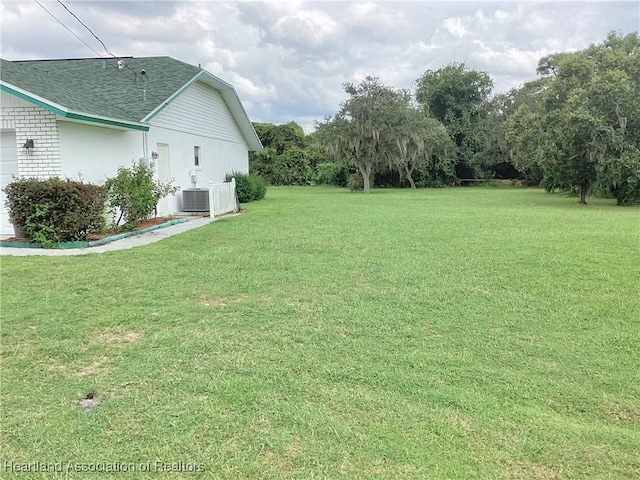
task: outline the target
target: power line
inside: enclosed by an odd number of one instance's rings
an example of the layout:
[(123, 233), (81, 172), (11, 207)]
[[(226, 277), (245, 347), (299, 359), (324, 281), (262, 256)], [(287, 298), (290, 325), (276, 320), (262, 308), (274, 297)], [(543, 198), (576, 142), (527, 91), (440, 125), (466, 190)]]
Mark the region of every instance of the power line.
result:
[(59, 4), (79, 22), (84, 28), (88, 30), (91, 34), (103, 47), (106, 53), (107, 53), (120, 62), (122, 65), (133, 73), (137, 81), (137, 73), (129, 67), (120, 59), (108, 49), (103, 41), (74, 13), (60, 0), (57, 0)]
[[(70, 33), (86, 46), (92, 51), (99, 57), (102, 55), (94, 49), (81, 38), (60, 20), (42, 4), (38, 0), (34, 0), (39, 6), (55, 20)], [(135, 84), (137, 84), (137, 82), (126, 75), (119, 69), (117, 65), (114, 65), (108, 62), (104, 59), (105, 63), (117, 71), (122, 74), (130, 81)]]
[(100, 56), (100, 54), (83, 40), (68, 27), (61, 21), (52, 13), (37, 0), (33, 0), (44, 10), (61, 25), (68, 31), (73, 35), (97, 55)]

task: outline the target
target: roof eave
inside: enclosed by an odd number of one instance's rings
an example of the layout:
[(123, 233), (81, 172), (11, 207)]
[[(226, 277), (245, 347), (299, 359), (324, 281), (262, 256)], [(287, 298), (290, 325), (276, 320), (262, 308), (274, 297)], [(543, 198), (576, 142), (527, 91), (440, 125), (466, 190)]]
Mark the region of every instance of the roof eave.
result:
[(150, 126), (142, 122), (136, 122), (108, 117), (82, 112), (70, 110), (66, 107), (27, 91), (4, 81), (0, 81), (0, 89), (21, 99), (44, 109), (64, 118), (70, 119), (103, 126), (121, 128), (132, 130), (148, 131)]

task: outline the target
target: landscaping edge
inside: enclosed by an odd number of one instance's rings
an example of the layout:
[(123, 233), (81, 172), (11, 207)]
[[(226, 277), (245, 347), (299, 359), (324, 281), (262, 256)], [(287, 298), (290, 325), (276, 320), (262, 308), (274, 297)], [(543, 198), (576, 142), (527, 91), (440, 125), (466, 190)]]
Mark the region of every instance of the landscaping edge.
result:
[(190, 219), (185, 217), (171, 220), (158, 225), (151, 226), (143, 229), (126, 232), (92, 241), (84, 241), (62, 242), (56, 243), (51, 247), (45, 247), (38, 243), (30, 242), (14, 242), (0, 241), (0, 247), (19, 248), (45, 248), (62, 249), (87, 248), (102, 245), (133, 236), (142, 234), (147, 232), (177, 224), (186, 222)]

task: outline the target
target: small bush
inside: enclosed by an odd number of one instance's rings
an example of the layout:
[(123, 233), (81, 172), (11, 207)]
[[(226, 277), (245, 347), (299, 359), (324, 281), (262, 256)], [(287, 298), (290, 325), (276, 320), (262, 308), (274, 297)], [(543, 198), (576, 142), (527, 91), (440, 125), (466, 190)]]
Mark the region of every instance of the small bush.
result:
[(138, 222), (150, 218), (152, 214), (157, 214), (157, 204), (160, 199), (176, 192), (178, 188), (169, 183), (162, 183), (153, 179), (153, 167), (134, 162), (130, 169), (122, 167), (118, 169), (116, 177), (110, 178), (105, 182), (109, 204), (114, 213), (117, 208), (120, 212), (119, 218), (114, 225), (119, 226), (121, 220), (124, 220), (123, 229), (132, 229)]
[(347, 186), (351, 191), (359, 191), (363, 190), (364, 186), (364, 180), (359, 171), (350, 175), (348, 179)]
[(53, 178), (42, 180), (29, 178), (15, 180), (5, 187), (6, 199), (5, 204), (9, 211), (10, 220), (16, 228), (25, 232), (27, 236), (36, 242), (46, 245), (50, 245), (57, 242), (85, 240), (88, 233), (103, 229), (105, 225), (105, 209), (106, 191), (104, 187), (76, 181)]
[(267, 184), (265, 180), (259, 176), (240, 173), (232, 173), (226, 175), (225, 181), (229, 182), (234, 177), (236, 181), (236, 190), (239, 203), (245, 203), (262, 199), (265, 196), (267, 188)]

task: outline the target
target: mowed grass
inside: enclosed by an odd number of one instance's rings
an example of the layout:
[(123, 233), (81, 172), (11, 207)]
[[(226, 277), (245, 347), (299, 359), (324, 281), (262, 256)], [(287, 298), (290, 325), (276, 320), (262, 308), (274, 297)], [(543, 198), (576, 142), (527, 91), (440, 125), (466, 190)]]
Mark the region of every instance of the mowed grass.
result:
[[(244, 213), (148, 246), (120, 252), (74, 257), (1, 257), (2, 342), (2, 396), (1, 476), (7, 474), (4, 462), (151, 463), (151, 473), (135, 471), (135, 478), (265, 478), (595, 479), (640, 478), (640, 209), (615, 207), (611, 201), (593, 199), (585, 208), (570, 198), (524, 189), (378, 190), (367, 196), (335, 188), (270, 188), (264, 201), (247, 205)], [(154, 462), (202, 464), (204, 473), (154, 471)], [(91, 413), (77, 408), (76, 402), (90, 392), (96, 392), (101, 404)], [(123, 478), (123, 473), (97, 473), (91, 478)], [(59, 477), (82, 478), (88, 475), (64, 471)], [(32, 473), (28, 478), (53, 478), (51, 473)]]

